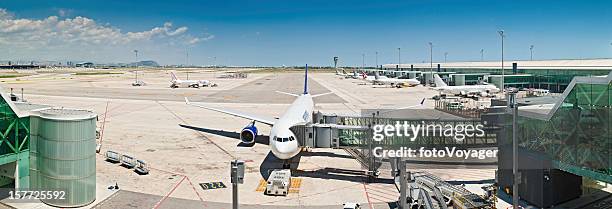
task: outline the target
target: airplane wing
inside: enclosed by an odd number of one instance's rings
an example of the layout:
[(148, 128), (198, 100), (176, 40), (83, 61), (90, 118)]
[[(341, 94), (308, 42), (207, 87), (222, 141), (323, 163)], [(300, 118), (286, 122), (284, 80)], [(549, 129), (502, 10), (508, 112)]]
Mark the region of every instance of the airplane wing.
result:
[(421, 102), (417, 105), (408, 106), (406, 107), (402, 107), (394, 109), (381, 112), (378, 113), (381, 114), (382, 114), (396, 111), (408, 109), (415, 109), (423, 106), (424, 103), (426, 99), (424, 97)]
[(225, 109), (211, 107), (206, 105), (207, 104), (200, 103), (196, 103), (190, 102), (185, 96), (185, 100), (186, 104), (210, 110), (227, 114), (234, 116), (243, 118), (256, 121), (259, 122), (270, 125), (273, 125), (277, 120), (276, 118), (265, 116), (260, 116), (233, 110), (229, 110)]

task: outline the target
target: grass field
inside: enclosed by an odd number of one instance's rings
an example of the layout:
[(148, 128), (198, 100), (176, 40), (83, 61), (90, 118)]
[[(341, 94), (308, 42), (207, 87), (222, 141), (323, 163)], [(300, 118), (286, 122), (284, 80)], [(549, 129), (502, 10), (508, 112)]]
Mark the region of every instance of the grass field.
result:
[(22, 74), (0, 74), (0, 78), (14, 78), (26, 76), (28, 75)]

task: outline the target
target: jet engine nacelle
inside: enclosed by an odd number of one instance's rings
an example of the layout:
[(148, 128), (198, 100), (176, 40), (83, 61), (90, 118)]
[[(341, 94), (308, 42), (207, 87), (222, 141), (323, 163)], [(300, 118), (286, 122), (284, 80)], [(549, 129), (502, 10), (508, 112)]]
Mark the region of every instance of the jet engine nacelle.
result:
[(243, 128), (240, 134), (240, 139), (242, 142), (250, 144), (255, 142), (255, 139), (258, 133), (257, 127), (256, 127), (254, 123), (252, 123)]
[(480, 93), (480, 96), (483, 97), (487, 97), (489, 94), (488, 93), (483, 91), (483, 92)]

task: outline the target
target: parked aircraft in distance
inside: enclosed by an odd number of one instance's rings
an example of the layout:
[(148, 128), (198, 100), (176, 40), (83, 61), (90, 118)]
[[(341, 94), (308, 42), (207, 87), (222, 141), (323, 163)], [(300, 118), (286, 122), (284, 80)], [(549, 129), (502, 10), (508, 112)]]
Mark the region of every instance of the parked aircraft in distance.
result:
[(208, 80), (182, 80), (178, 78), (174, 72), (171, 72), (171, 78), (172, 78), (170, 87), (173, 88), (189, 88), (187, 87), (195, 88), (212, 86), (216, 86), (216, 84), (214, 84)]
[(480, 96), (484, 97), (488, 96), (493, 93), (496, 93), (500, 91), (500, 89), (494, 85), (489, 84), (477, 85), (450, 86), (449, 86), (436, 74), (434, 74), (434, 82), (436, 86), (433, 89), (445, 94), (457, 95), (464, 96)]
[(391, 78), (384, 76), (380, 76), (375, 71), (375, 78), (372, 82), (374, 83), (372, 84), (386, 85), (390, 85), (394, 87), (400, 88), (406, 86), (411, 87), (416, 86), (420, 84), (420, 81), (416, 79), (409, 79)]

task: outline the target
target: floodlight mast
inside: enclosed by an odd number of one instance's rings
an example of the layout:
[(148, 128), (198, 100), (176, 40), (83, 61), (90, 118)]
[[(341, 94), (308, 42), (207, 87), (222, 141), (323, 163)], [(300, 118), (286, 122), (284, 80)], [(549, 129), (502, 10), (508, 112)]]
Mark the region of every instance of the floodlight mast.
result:
[(533, 53), (534, 45), (530, 45), (530, 60), (533, 61)]
[(428, 42), (428, 44), (430, 47), (430, 73), (432, 73), (433, 69), (433, 44), (432, 42)]
[(400, 64), (401, 66), (401, 48), (398, 47), (397, 49), (398, 51), (398, 69)]
[(375, 60), (376, 68), (378, 68), (378, 53), (376, 50), (375, 55)]
[(484, 61), (484, 49), (481, 49), (480, 51), (481, 57), (481, 61)]
[(444, 55), (444, 63), (448, 62), (447, 61), (447, 58), (448, 52), (445, 52)]
[(502, 73), (501, 82), (501, 89), (502, 93), (504, 92), (505, 88), (505, 82), (504, 84), (505, 77), (504, 60), (504, 41), (505, 35), (504, 30), (499, 30), (498, 32), (501, 38), (501, 69)]

